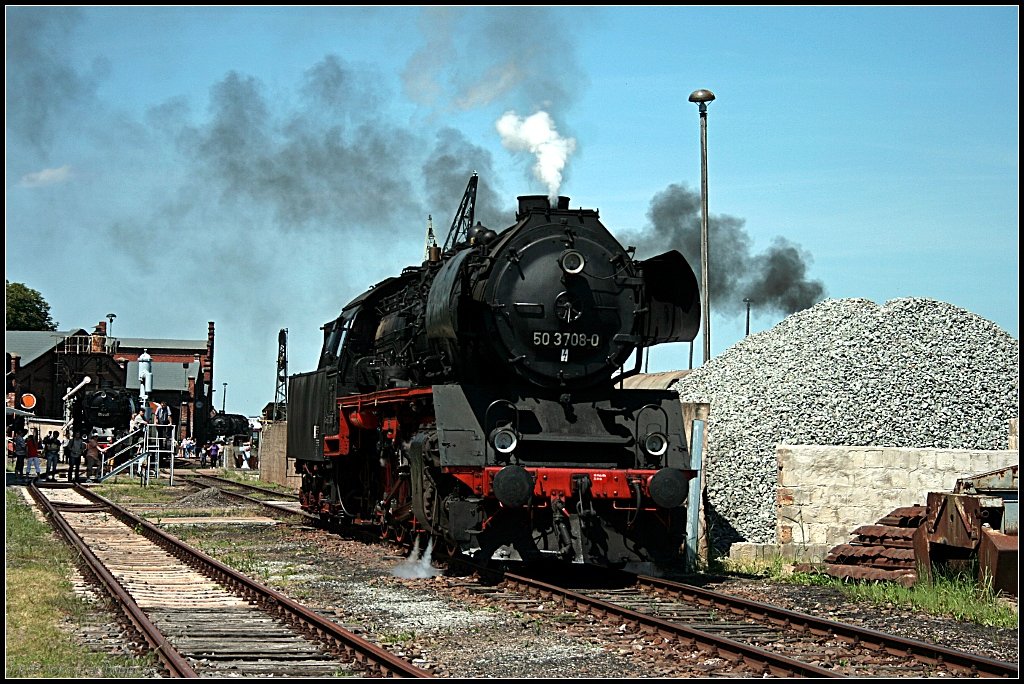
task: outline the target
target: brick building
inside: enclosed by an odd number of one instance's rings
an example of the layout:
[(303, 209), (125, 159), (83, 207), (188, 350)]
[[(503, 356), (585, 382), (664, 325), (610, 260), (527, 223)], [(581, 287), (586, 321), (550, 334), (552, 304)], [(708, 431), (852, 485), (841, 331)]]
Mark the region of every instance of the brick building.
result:
[(146, 352), (152, 359), (153, 384), (147, 400), (152, 403), (167, 401), (182, 435), (204, 435), (212, 411), (214, 339), (214, 322), (209, 322), (206, 340), (107, 337), (107, 321), (101, 321), (90, 333), (83, 329), (63, 331), (5, 331), (7, 367), (7, 407), (30, 410), (39, 418), (62, 420), (65, 414), (64, 395), (88, 378), (80, 393), (107, 388), (125, 388), (137, 395), (140, 387), (138, 358)]

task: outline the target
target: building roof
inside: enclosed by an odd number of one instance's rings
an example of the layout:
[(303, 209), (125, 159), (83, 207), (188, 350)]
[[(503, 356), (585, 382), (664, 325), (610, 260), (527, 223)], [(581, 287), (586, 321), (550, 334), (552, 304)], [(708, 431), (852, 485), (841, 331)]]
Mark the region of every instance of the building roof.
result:
[[(5, 349), (7, 353), (16, 354), (21, 357), (20, 365), (25, 366), (56, 347), (58, 342), (65, 338), (75, 336), (90, 336), (83, 328), (62, 331), (5, 331)], [(204, 354), (207, 350), (207, 340), (168, 339), (148, 338), (128, 338), (119, 337), (107, 339), (117, 340), (120, 349), (147, 349), (153, 352), (163, 350), (187, 350), (188, 352)]]
[[(189, 362), (187, 370), (181, 362), (152, 362), (153, 386), (153, 391), (188, 391), (188, 379), (195, 379), (200, 371), (200, 364), (196, 362)], [(139, 374), (139, 363), (135, 361), (129, 361), (127, 367), (126, 388), (138, 391), (140, 387)]]
[(7, 406), (6, 409), (6, 416), (36, 417), (35, 413), (18, 409), (13, 407)]
[(5, 331), (5, 352), (12, 354), (18, 354), (21, 358), (20, 365), (25, 366), (46, 353), (54, 349), (59, 341), (70, 336), (88, 334), (82, 328), (77, 330), (55, 331)]

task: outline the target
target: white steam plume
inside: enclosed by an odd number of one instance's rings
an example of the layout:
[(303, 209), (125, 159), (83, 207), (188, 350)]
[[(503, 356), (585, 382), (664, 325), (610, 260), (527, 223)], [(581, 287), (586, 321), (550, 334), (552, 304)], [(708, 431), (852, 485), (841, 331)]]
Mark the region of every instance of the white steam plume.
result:
[(575, 138), (564, 138), (559, 135), (549, 114), (542, 110), (524, 119), (510, 111), (505, 113), (495, 124), (501, 138), (503, 146), (514, 152), (528, 151), (534, 155), (537, 161), (533, 168), (535, 177), (547, 186), (549, 197), (556, 198), (562, 179), (562, 172), (570, 155), (574, 152), (576, 145)]
[(420, 537), (418, 534), (414, 541), (414, 546), (409, 556), (391, 571), (393, 576), (409, 579), (422, 579), (435, 577), (441, 574), (441, 571), (433, 567), (431, 562), (433, 546), (433, 539), (429, 540), (425, 551), (420, 552)]

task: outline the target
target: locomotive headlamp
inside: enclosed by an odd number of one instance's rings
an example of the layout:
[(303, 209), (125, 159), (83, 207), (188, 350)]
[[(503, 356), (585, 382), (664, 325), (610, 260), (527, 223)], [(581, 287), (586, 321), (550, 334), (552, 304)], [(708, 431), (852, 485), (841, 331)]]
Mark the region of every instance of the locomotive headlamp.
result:
[(514, 465), (509, 465), (497, 472), (492, 481), (493, 490), (495, 495), (503, 505), (510, 507), (521, 507), (529, 503), (533, 495), (534, 487), (534, 476), (528, 471), (520, 466)]
[(668, 438), (662, 433), (656, 432), (648, 435), (644, 441), (644, 449), (650, 456), (660, 456), (667, 452), (668, 446)]
[(518, 439), (515, 433), (511, 429), (503, 428), (496, 431), (492, 437), (492, 443), (494, 447), (499, 453), (508, 454), (514, 451), (518, 443)]
[(579, 252), (575, 250), (567, 250), (560, 256), (560, 265), (564, 272), (568, 274), (577, 274), (583, 271), (585, 264), (584, 256)]
[(659, 470), (649, 479), (648, 488), (651, 496), (657, 505), (666, 509), (676, 508), (686, 502), (687, 494), (688, 480), (681, 470), (666, 467)]

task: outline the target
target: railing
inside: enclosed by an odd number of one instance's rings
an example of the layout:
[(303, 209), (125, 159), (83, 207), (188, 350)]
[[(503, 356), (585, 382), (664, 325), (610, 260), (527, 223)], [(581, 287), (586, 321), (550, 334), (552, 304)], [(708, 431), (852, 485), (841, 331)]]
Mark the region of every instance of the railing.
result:
[[(102, 481), (124, 470), (123, 465), (137, 461), (139, 455), (144, 451), (141, 447), (145, 438), (145, 426), (128, 433), (102, 450), (101, 455), (99, 481)], [(125, 455), (133, 451), (136, 453), (125, 459)]]
[(138, 474), (142, 479), (142, 485), (148, 485), (151, 477), (159, 477), (161, 465), (166, 458), (170, 481), (173, 485), (174, 451), (173, 425), (164, 425), (146, 424), (111, 444), (102, 452), (99, 482), (128, 470), (139, 466)]
[(71, 354), (75, 355), (96, 353), (101, 354), (111, 354), (116, 353), (119, 347), (120, 341), (114, 338), (97, 335), (75, 335), (58, 339), (55, 348), (56, 354)]

